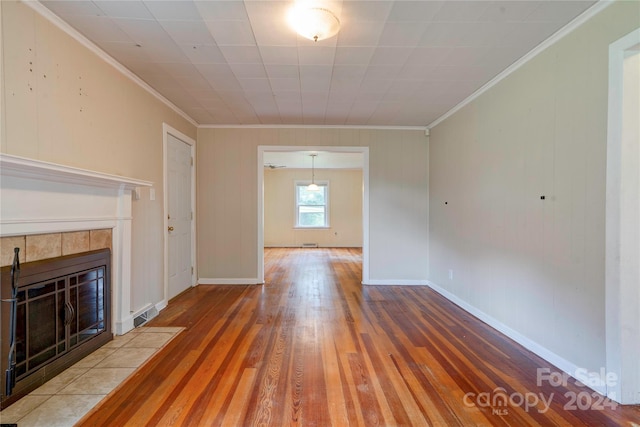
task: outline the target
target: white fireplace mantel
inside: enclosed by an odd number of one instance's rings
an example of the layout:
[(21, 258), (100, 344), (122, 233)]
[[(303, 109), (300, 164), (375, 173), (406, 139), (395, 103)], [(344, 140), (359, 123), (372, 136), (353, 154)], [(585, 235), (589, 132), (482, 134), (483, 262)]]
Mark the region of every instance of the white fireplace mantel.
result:
[(0, 153), (0, 236), (15, 236), (110, 228), (112, 232), (112, 269), (113, 329), (117, 335), (133, 329), (133, 318), (131, 314), (131, 246), (132, 192), (138, 187), (151, 187), (153, 182), (97, 172)]
[(0, 169), (2, 176), (9, 176), (52, 181), (60, 183), (79, 184), (96, 187), (113, 188), (118, 188), (123, 187), (129, 190), (143, 186), (153, 186), (152, 182), (116, 175), (109, 174), (47, 162), (16, 156), (0, 153)]

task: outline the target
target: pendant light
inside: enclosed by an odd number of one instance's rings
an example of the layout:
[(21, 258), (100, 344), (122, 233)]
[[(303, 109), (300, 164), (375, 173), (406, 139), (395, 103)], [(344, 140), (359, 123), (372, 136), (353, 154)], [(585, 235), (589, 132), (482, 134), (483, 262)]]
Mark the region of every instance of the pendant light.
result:
[(312, 182), (306, 187), (308, 191), (317, 191), (321, 188), (316, 184), (315, 183), (315, 178), (314, 161), (317, 154), (311, 154), (310, 156), (312, 159)]

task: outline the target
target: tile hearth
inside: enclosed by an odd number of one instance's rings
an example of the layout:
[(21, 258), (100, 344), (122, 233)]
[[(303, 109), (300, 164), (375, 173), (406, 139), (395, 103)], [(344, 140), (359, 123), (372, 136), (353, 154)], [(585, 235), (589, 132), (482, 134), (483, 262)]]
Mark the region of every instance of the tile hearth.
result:
[(178, 327), (142, 327), (132, 330), (123, 336), (116, 336), (113, 340), (75, 364), (11, 406), (0, 412), (0, 422), (4, 424), (17, 423), (19, 427), (71, 427), (149, 359), (185, 328)]

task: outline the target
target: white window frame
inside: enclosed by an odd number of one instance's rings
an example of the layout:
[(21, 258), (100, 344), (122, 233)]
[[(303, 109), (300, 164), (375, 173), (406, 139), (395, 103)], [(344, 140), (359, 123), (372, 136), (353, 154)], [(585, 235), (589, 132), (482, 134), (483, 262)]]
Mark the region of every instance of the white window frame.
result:
[(330, 228), (330, 190), (329, 181), (323, 180), (316, 180), (315, 183), (320, 187), (325, 187), (325, 226), (305, 226), (299, 224), (299, 214), (298, 191), (298, 186), (306, 186), (312, 183), (311, 181), (303, 180), (296, 180), (294, 183), (294, 228), (299, 229), (326, 229)]

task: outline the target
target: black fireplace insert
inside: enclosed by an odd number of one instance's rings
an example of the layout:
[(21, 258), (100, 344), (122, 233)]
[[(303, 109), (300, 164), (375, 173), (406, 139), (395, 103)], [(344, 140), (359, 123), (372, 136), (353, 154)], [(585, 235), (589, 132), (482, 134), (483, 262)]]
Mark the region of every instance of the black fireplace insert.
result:
[(0, 294), (2, 302), (0, 306), (1, 329), (0, 340), (0, 369), (2, 381), (0, 408), (6, 407), (112, 339), (111, 324), (111, 277), (110, 266), (111, 254), (109, 248), (84, 253), (19, 264), (19, 270), (14, 266), (1, 267)]

